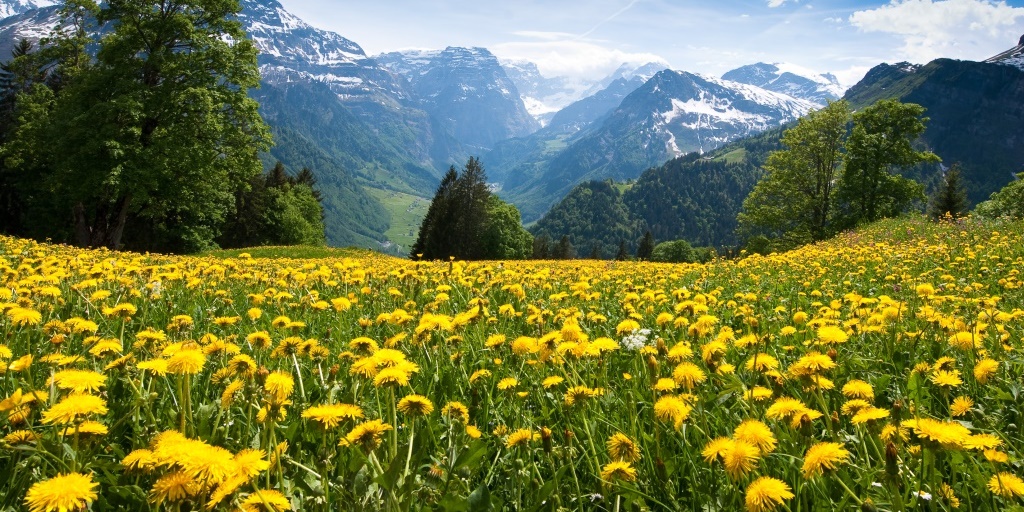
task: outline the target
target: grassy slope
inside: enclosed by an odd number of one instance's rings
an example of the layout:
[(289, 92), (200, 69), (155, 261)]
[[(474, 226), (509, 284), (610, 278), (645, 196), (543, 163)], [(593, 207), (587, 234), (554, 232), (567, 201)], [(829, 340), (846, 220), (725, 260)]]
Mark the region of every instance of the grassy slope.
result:
[(366, 187), (365, 189), (369, 194), (380, 202), (391, 215), (390, 228), (384, 233), (390, 241), (401, 246), (403, 254), (414, 243), (418, 230), (432, 199), (403, 192)]

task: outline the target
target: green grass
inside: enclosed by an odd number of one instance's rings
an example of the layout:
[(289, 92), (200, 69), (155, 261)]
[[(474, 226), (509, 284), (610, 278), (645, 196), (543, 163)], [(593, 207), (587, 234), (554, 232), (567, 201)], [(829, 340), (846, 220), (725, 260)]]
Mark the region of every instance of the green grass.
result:
[(391, 220), (389, 228), (385, 233), (389, 241), (402, 247), (403, 253), (408, 251), (414, 242), (422, 220), (426, 213), (430, 203), (431, 199), (402, 192), (366, 187), (367, 191), (380, 202), (391, 215)]
[(367, 249), (350, 247), (342, 248), (311, 246), (267, 246), (265, 247), (257, 247), (237, 249), (228, 249), (209, 251), (200, 254), (200, 256), (211, 256), (221, 258), (236, 258), (241, 254), (245, 253), (254, 258), (275, 259), (308, 259), (357, 257), (365, 257), (376, 253)]
[(746, 158), (747, 152), (745, 148), (739, 148), (729, 152), (715, 159), (717, 161), (723, 161), (728, 164), (729, 163), (739, 163), (743, 162)]

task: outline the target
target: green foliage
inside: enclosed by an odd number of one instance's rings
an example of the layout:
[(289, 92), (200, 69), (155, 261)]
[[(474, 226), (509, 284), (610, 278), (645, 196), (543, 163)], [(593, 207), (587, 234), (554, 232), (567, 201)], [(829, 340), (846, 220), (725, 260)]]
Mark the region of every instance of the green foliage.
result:
[(531, 236), (521, 225), (519, 212), (513, 205), (505, 203), (491, 193), (486, 184), (486, 174), (478, 159), (471, 156), (460, 173), (451, 167), (440, 183), (421, 226), (410, 254), (415, 259), (443, 259), (453, 257), (464, 260), (497, 259), (524, 259), (532, 254), (534, 241)]
[(852, 130), (847, 130), (851, 119), (849, 105), (844, 101), (835, 102), (801, 119), (798, 124), (784, 133), (782, 141), (786, 148), (770, 154), (765, 165), (766, 175), (743, 202), (743, 210), (738, 217), (740, 233), (748, 238), (760, 234), (776, 240), (770, 245), (777, 249), (784, 249), (833, 236), (840, 231), (862, 223), (899, 215), (912, 209), (923, 199), (923, 186), (899, 174), (900, 170), (939, 159), (933, 153), (913, 149), (912, 143), (925, 129), (922, 107), (885, 99), (852, 115)]
[[(98, 4), (91, 0), (66, 2), (63, 15), (71, 28), (57, 34), (45, 57), (56, 63), (54, 86), (35, 85), (19, 98), (17, 127), (3, 148), (4, 163), (10, 173), (33, 178), (38, 189), (21, 191), (22, 198), (34, 204), (25, 210), (36, 215), (27, 234), (71, 241), (81, 246), (186, 252), (209, 248), (232, 209), (234, 192), (261, 171), (258, 153), (269, 146), (270, 135), (247, 91), (260, 83), (255, 48), (238, 23), (239, 2), (232, 0), (191, 0), (156, 4), (135, 0)], [(94, 62), (85, 56), (89, 33), (103, 33)], [(86, 31), (86, 21), (92, 14), (107, 31)]]
[(655, 242), (650, 230), (646, 230), (638, 246), (636, 255), (637, 259), (643, 261), (650, 260), (655, 247)]
[(992, 194), (991, 198), (987, 201), (981, 203), (976, 207), (976, 211), (979, 215), (990, 218), (1007, 217), (1018, 219), (1024, 218), (1024, 172), (1016, 175), (1016, 180), (1007, 185), (1002, 189)]
[(282, 163), (278, 162), (267, 174), (250, 179), (247, 189), (237, 191), (235, 197), (235, 213), (225, 225), (217, 242), (222, 247), (228, 248), (291, 245), (319, 246), (325, 244), (323, 217), (323, 209), (320, 203), (320, 192), (315, 188), (318, 182), (307, 168), (295, 176), (289, 176)]
[(939, 187), (932, 196), (929, 203), (928, 214), (934, 219), (938, 219), (948, 215), (954, 218), (958, 218), (964, 215), (968, 209), (967, 197), (963, 182), (960, 165), (955, 163), (945, 174)]
[(482, 243), (485, 250), (483, 258), (493, 260), (507, 260), (526, 259), (531, 256), (533, 248), (533, 236), (522, 227), (520, 213), (514, 205), (506, 203), (496, 196), (491, 194), (487, 206), (487, 217), (482, 238)]
[(690, 262), (694, 261), (694, 251), (690, 243), (685, 240), (676, 240), (659, 243), (654, 249), (652, 253), (651, 260), (657, 262), (679, 263)]
[(572, 245), (609, 255), (614, 254), (621, 241), (628, 241), (629, 246), (635, 244), (644, 231), (642, 223), (634, 218), (627, 207), (622, 195), (610, 180), (585, 182), (579, 185), (530, 229), (536, 237), (546, 237), (554, 241), (566, 235)]
[(925, 109), (919, 105), (902, 103), (893, 99), (880, 101), (856, 113), (853, 117), (853, 129), (846, 143), (847, 160), (837, 192), (837, 199), (842, 210), (841, 227), (847, 228), (862, 222), (873, 222), (881, 218), (894, 217), (910, 209), (915, 202), (923, 199), (923, 186), (896, 173), (900, 170), (924, 163), (938, 162), (939, 158), (931, 152), (915, 150), (912, 144), (924, 131), (928, 119), (922, 117)]
[(843, 161), (843, 147), (850, 114), (846, 101), (837, 101), (800, 119), (797, 125), (785, 132), (781, 140), (786, 149), (771, 153), (765, 165), (766, 174), (743, 202), (743, 211), (738, 217), (741, 232), (750, 236), (761, 232), (802, 242), (825, 239), (834, 232), (832, 207), (835, 183), (841, 173)]

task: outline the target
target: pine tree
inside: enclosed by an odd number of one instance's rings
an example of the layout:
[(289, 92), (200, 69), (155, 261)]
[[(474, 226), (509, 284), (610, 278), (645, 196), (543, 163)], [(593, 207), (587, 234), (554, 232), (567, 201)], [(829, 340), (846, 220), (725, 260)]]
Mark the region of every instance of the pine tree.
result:
[(935, 192), (931, 199), (928, 212), (931, 217), (937, 219), (941, 218), (948, 214), (954, 218), (961, 217), (967, 210), (968, 205), (966, 191), (963, 183), (960, 164), (955, 162), (946, 173), (939, 187)]
[(626, 244), (624, 240), (620, 240), (619, 247), (615, 259), (619, 261), (626, 261), (630, 256)]
[(645, 233), (637, 249), (637, 259), (646, 261), (650, 259), (655, 247), (655, 241), (650, 231), (648, 229)]
[(550, 258), (550, 247), (551, 239), (545, 234), (543, 234), (534, 238), (532, 259), (539, 260), (545, 260)]
[(594, 242), (591, 247), (591, 250), (589, 254), (588, 259), (597, 260), (602, 259), (602, 254), (601, 247), (599, 242)]
[(559, 259), (563, 260), (574, 259), (576, 256), (575, 250), (567, 235), (563, 235), (557, 244), (554, 250), (553, 259)]
[(415, 259), (444, 259), (449, 255), (443, 255), (445, 242), (452, 230), (450, 226), (446, 224), (454, 215), (453, 200), (458, 180), (458, 173), (452, 165), (441, 180), (426, 214), (421, 223), (417, 238), (410, 251), (410, 256)]

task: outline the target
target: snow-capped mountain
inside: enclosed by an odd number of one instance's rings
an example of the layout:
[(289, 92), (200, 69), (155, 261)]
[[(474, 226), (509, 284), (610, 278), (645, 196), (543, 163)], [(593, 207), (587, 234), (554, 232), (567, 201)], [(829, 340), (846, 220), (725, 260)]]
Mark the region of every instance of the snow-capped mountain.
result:
[(539, 128), (539, 124), (528, 112), (517, 88), (493, 54), (485, 48), (449, 47), (440, 51), (428, 51), (394, 52), (376, 57), (382, 66), (403, 76), (409, 83), (419, 106), (425, 110), (464, 146), (475, 149), (488, 149), (501, 140), (527, 135)]
[(51, 0), (4, 0), (0, 2), (0, 18), (4, 18), (22, 13), (42, 7), (56, 5), (57, 2)]
[(734, 140), (785, 124), (820, 106), (815, 103), (750, 85), (682, 71), (663, 70), (624, 97), (618, 106), (576, 134), (558, 139), (566, 148), (554, 154), (542, 144), (524, 144), (527, 155), (517, 154), (506, 144), (501, 153), (484, 156), (484, 164), (499, 167), (494, 174), (504, 179), (503, 195), (519, 206), (526, 221), (536, 219), (576, 184), (587, 180), (612, 178), (621, 180), (635, 178), (644, 170), (686, 153), (710, 151)]
[(732, 70), (722, 75), (722, 79), (756, 86), (771, 91), (810, 101), (824, 106), (827, 102), (839, 99), (845, 91), (833, 74), (820, 74), (793, 64), (783, 63), (756, 63)]
[(986, 63), (996, 63), (1014, 66), (1020, 69), (1024, 70), (1024, 35), (1022, 35), (1017, 46), (985, 60)]
[(543, 126), (547, 126), (553, 116), (561, 110), (576, 102), (593, 96), (610, 87), (613, 82), (622, 79), (630, 83), (638, 79), (642, 83), (658, 72), (668, 67), (663, 64), (649, 63), (638, 66), (634, 64), (624, 63), (615, 71), (601, 80), (591, 80), (562, 76), (546, 77), (542, 75), (535, 63), (521, 60), (501, 60), (502, 65), (519, 90), (527, 109)]

